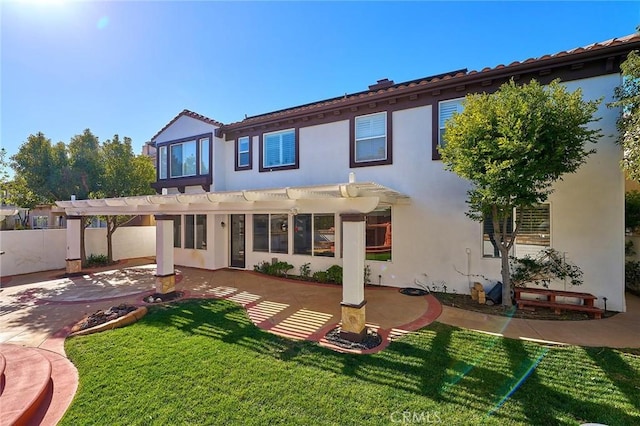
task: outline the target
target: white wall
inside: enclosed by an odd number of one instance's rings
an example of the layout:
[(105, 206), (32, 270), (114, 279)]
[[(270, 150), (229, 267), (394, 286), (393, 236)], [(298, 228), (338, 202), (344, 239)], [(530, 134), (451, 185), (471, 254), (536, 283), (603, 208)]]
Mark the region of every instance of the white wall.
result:
[[(0, 276), (7, 276), (42, 271), (65, 268), (66, 240), (66, 229), (45, 229), (39, 230), (0, 231), (0, 249), (6, 253), (0, 256)], [(155, 256), (155, 226), (146, 226), (142, 227), (122, 227), (117, 229), (113, 236), (114, 260), (151, 256)], [(91, 254), (107, 254), (106, 233), (106, 228), (86, 229), (86, 249), (87, 257)]]
[[(441, 161), (431, 161), (431, 105), (393, 112), (393, 165), (349, 169), (349, 122), (345, 120), (300, 129), (300, 169), (258, 173), (258, 137), (253, 138), (253, 170), (240, 172), (227, 169), (226, 190), (279, 187), (346, 182), (350, 171), (356, 172), (357, 181), (374, 181), (411, 196), (411, 204), (394, 206), (392, 215), (393, 225), (393, 252), (391, 262), (369, 262), (374, 283), (381, 274), (383, 284), (400, 287), (410, 285), (417, 279), (423, 280), (425, 272), (431, 281), (446, 281), (448, 288), (467, 293), (469, 282), (480, 279), (467, 277), (458, 271), (487, 276), (494, 282), (483, 282), (489, 288), (500, 279), (500, 260), (482, 257), (482, 225), (467, 218), (466, 192), (470, 185), (450, 172), (444, 170)], [(591, 292), (599, 297), (598, 304), (602, 306), (602, 297), (608, 297), (608, 309), (624, 310), (624, 190), (624, 179), (619, 167), (620, 149), (614, 142), (616, 111), (605, 108), (615, 87), (620, 84), (620, 75), (609, 75), (566, 84), (571, 91), (582, 86), (585, 99), (595, 99), (607, 95), (597, 114), (604, 118), (595, 124), (602, 129), (603, 137), (595, 147), (597, 151), (580, 170), (557, 184), (551, 198), (552, 246), (565, 254), (584, 271), (584, 286), (572, 290)], [(311, 261), (313, 270), (323, 269), (333, 263), (341, 264), (341, 259), (314, 258), (307, 256), (258, 253), (251, 253), (251, 222), (248, 216), (247, 269), (260, 261), (277, 257), (298, 266)], [(233, 142), (229, 141), (225, 163), (233, 165)]]
[[(380, 274), (382, 284), (401, 287), (411, 285), (418, 279), (423, 282), (426, 273), (430, 281), (445, 282), (450, 290), (467, 293), (470, 281), (482, 280), (475, 277), (469, 278), (464, 273), (488, 277), (491, 282), (483, 282), (488, 290), (500, 277), (500, 260), (482, 257), (482, 225), (466, 217), (466, 193), (470, 184), (444, 169), (441, 161), (432, 161), (432, 107), (428, 105), (393, 112), (393, 165), (349, 168), (349, 120), (300, 128), (299, 134), (299, 169), (259, 173), (259, 137), (252, 137), (253, 170), (235, 172), (234, 141), (228, 141), (221, 145), (216, 140), (214, 174), (217, 183), (212, 190), (223, 191), (341, 183), (347, 181), (349, 172), (355, 172), (357, 182), (374, 181), (410, 196), (411, 204), (394, 206), (392, 211), (393, 231), (392, 260), (387, 262), (368, 261), (373, 281), (377, 282)], [(602, 297), (608, 297), (608, 309), (624, 311), (624, 179), (619, 167), (621, 152), (614, 140), (617, 111), (606, 108), (614, 89), (621, 82), (619, 74), (566, 83), (570, 91), (582, 86), (584, 98), (595, 99), (606, 96), (597, 114), (604, 118), (595, 124), (602, 129), (603, 137), (595, 147), (597, 151), (580, 170), (557, 184), (549, 202), (551, 206), (552, 247), (562, 252), (583, 270), (585, 285), (576, 290), (590, 292), (598, 297), (597, 305), (602, 306)], [(176, 264), (213, 269), (228, 265), (228, 228), (223, 230), (218, 226), (221, 219), (209, 214), (208, 241), (215, 241), (205, 251), (176, 249)], [(297, 267), (310, 261), (312, 270), (322, 270), (333, 264), (342, 264), (341, 258), (325, 258), (288, 254), (252, 253), (252, 218), (247, 214), (246, 269), (263, 260), (270, 261), (274, 256)], [(177, 139), (205, 131), (196, 120), (184, 118), (179, 120), (156, 140)], [(340, 223), (336, 220), (338, 235)]]

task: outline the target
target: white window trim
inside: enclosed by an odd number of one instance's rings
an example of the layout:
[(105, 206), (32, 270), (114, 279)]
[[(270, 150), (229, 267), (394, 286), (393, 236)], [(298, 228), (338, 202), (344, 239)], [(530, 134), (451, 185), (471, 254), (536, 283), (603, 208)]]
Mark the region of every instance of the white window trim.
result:
[[(296, 164), (295, 158), (297, 153), (295, 151), (296, 147), (295, 132), (295, 128), (290, 128), (292, 129), (288, 129), (267, 133), (263, 133), (262, 138), (262, 167), (265, 169), (273, 169), (281, 167), (292, 166)], [(280, 146), (279, 155), (280, 153), (280, 163), (276, 165), (270, 165), (268, 166), (265, 164), (267, 159), (266, 151), (266, 147), (267, 143), (266, 140), (268, 136), (278, 135), (282, 135), (287, 133), (293, 133), (294, 137), (294, 157), (293, 162), (287, 163), (283, 163), (283, 153), (282, 144), (283, 146), (282, 136), (280, 138), (279, 144)]]
[(441, 108), (442, 104), (450, 103), (454, 102), (458, 103), (456, 112), (458, 113), (462, 112), (463, 108), (461, 104), (465, 97), (461, 97), (459, 98), (454, 98), (441, 101), (438, 102), (438, 145), (442, 147), (442, 142), (441, 138), (442, 130), (444, 130), (446, 122), (441, 122)]
[[(382, 161), (386, 161), (388, 157), (388, 119), (386, 110), (384, 111), (375, 113), (358, 116), (354, 118), (354, 163), (364, 163)], [(358, 120), (363, 118), (370, 117), (377, 115), (384, 115), (384, 130), (385, 128), (384, 137), (385, 141), (384, 145), (385, 149), (384, 156), (383, 158), (370, 159), (362, 160), (358, 160), (357, 152), (358, 146), (358, 142), (363, 141), (380, 138), (382, 136), (377, 136), (358, 138), (357, 131), (357, 126)]]
[[(250, 145), (251, 141), (249, 136), (244, 136), (246, 137), (239, 137), (238, 140), (238, 145), (237, 160), (236, 158), (238, 168), (244, 168), (249, 166), (250, 162), (250, 157), (249, 159), (250, 151)], [(241, 161), (241, 154), (245, 154), (244, 153), (248, 154), (247, 156), (247, 160), (246, 164), (242, 164)], [(247, 149), (242, 151), (241, 146), (241, 141), (245, 140), (246, 138), (247, 144)]]

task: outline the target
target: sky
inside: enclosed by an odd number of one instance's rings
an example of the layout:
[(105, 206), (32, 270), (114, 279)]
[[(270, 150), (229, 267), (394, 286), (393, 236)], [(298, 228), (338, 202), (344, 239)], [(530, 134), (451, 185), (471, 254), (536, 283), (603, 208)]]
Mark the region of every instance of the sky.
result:
[(140, 153), (142, 145), (182, 110), (188, 109), (227, 124), (251, 116), (360, 91), (386, 77), (398, 83), (463, 68), (477, 70), (550, 54), (633, 33), (640, 22), (640, 2), (419, 2), (296, 2), (140, 1), (0, 0), (0, 144), (12, 156), (32, 133), (42, 132), (54, 142), (67, 142), (88, 127), (102, 142), (116, 135), (132, 137), (135, 153)]

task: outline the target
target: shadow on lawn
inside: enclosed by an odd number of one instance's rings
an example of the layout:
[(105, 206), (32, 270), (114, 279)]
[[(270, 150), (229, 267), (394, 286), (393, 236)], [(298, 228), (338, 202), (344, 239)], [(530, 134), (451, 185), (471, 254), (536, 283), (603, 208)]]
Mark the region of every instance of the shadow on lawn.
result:
[[(600, 403), (601, 399), (591, 397), (598, 386), (579, 389), (571, 387), (587, 368), (597, 376), (600, 370), (615, 384), (634, 406), (638, 406), (639, 398), (633, 386), (639, 382), (638, 373), (613, 351), (608, 349), (585, 349), (593, 361), (592, 365), (579, 365), (585, 357), (576, 355), (576, 362), (568, 362), (563, 353), (570, 357), (579, 351), (570, 352), (565, 349), (553, 349), (516, 340), (505, 339), (468, 332), (437, 323), (392, 343), (386, 350), (374, 355), (339, 354), (310, 342), (288, 340), (261, 330), (252, 324), (243, 308), (226, 301), (207, 300), (154, 307), (143, 321), (146, 325), (163, 328), (169, 325), (188, 335), (200, 335), (220, 340), (275, 359), (346, 376), (354, 380), (380, 385), (426, 397), (436, 402), (450, 403), (506, 421), (522, 421), (534, 424), (555, 424), (562, 421), (586, 420), (620, 424), (635, 424), (639, 418), (618, 408), (615, 403)], [(519, 409), (500, 410), (501, 405), (511, 402), (520, 406), (523, 418), (519, 417)], [(547, 367), (540, 373), (539, 364)], [(559, 372), (565, 377), (552, 377)]]

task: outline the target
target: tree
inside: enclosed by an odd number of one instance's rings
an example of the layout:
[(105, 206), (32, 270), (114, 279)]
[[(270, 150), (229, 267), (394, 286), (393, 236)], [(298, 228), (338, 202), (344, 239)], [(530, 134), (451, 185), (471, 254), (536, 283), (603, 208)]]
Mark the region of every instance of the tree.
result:
[[(470, 181), (473, 187), (467, 192), (468, 216), (475, 221), (491, 220), (501, 259), (501, 271), (503, 286), (503, 304), (511, 306), (511, 273), (509, 265), (509, 253), (518, 235), (523, 208), (544, 202), (553, 190), (552, 185), (565, 174), (575, 172), (595, 150), (586, 148), (586, 143), (595, 143), (601, 135), (600, 130), (588, 129), (587, 124), (596, 120), (592, 117), (601, 101), (584, 101), (580, 90), (570, 93), (556, 80), (546, 87), (535, 81), (519, 86), (513, 80), (504, 84), (493, 94), (469, 94), (465, 99), (463, 112), (455, 115), (446, 124), (444, 137), (445, 144), (440, 151), (445, 168)], [(514, 210), (518, 212), (512, 232), (507, 232)]]
[[(103, 171), (103, 167), (101, 147), (98, 139), (89, 129), (85, 129), (82, 134), (76, 135), (72, 137), (68, 146), (71, 191), (79, 199), (87, 199), (91, 193), (97, 192), (100, 188), (99, 182)], [(86, 229), (91, 223), (91, 217), (83, 217), (80, 236), (81, 244), (80, 250), (81, 254), (81, 262), (85, 265), (86, 257), (85, 234)]]
[[(131, 138), (125, 137), (121, 142), (117, 133), (112, 140), (107, 140), (102, 147), (102, 157), (103, 171), (99, 181), (100, 189), (91, 194), (94, 198), (110, 198), (128, 196), (151, 194), (155, 192), (151, 187), (151, 183), (155, 180), (155, 169), (151, 159), (142, 155), (134, 155), (131, 144)], [(112, 237), (117, 228), (130, 220), (129, 216), (107, 216), (107, 255), (109, 263), (113, 261)]]
[(618, 141), (623, 148), (623, 154), (622, 167), (630, 178), (636, 181), (640, 181), (640, 53), (633, 51), (628, 54), (627, 58), (621, 65), (621, 69), (623, 80), (623, 84), (615, 89), (614, 97), (616, 101), (609, 104), (610, 107), (620, 107), (621, 111), (617, 121), (618, 137)]
[[(51, 141), (41, 132), (29, 136), (26, 141), (20, 147), (18, 153), (11, 157), (11, 166), (15, 172), (16, 180), (20, 182), (20, 186), (34, 194), (31, 200), (34, 204), (51, 203), (57, 200), (68, 199), (72, 193), (69, 183), (71, 180), (69, 164), (66, 147), (62, 141), (53, 146)], [(23, 207), (34, 207), (32, 206), (20, 205)]]

